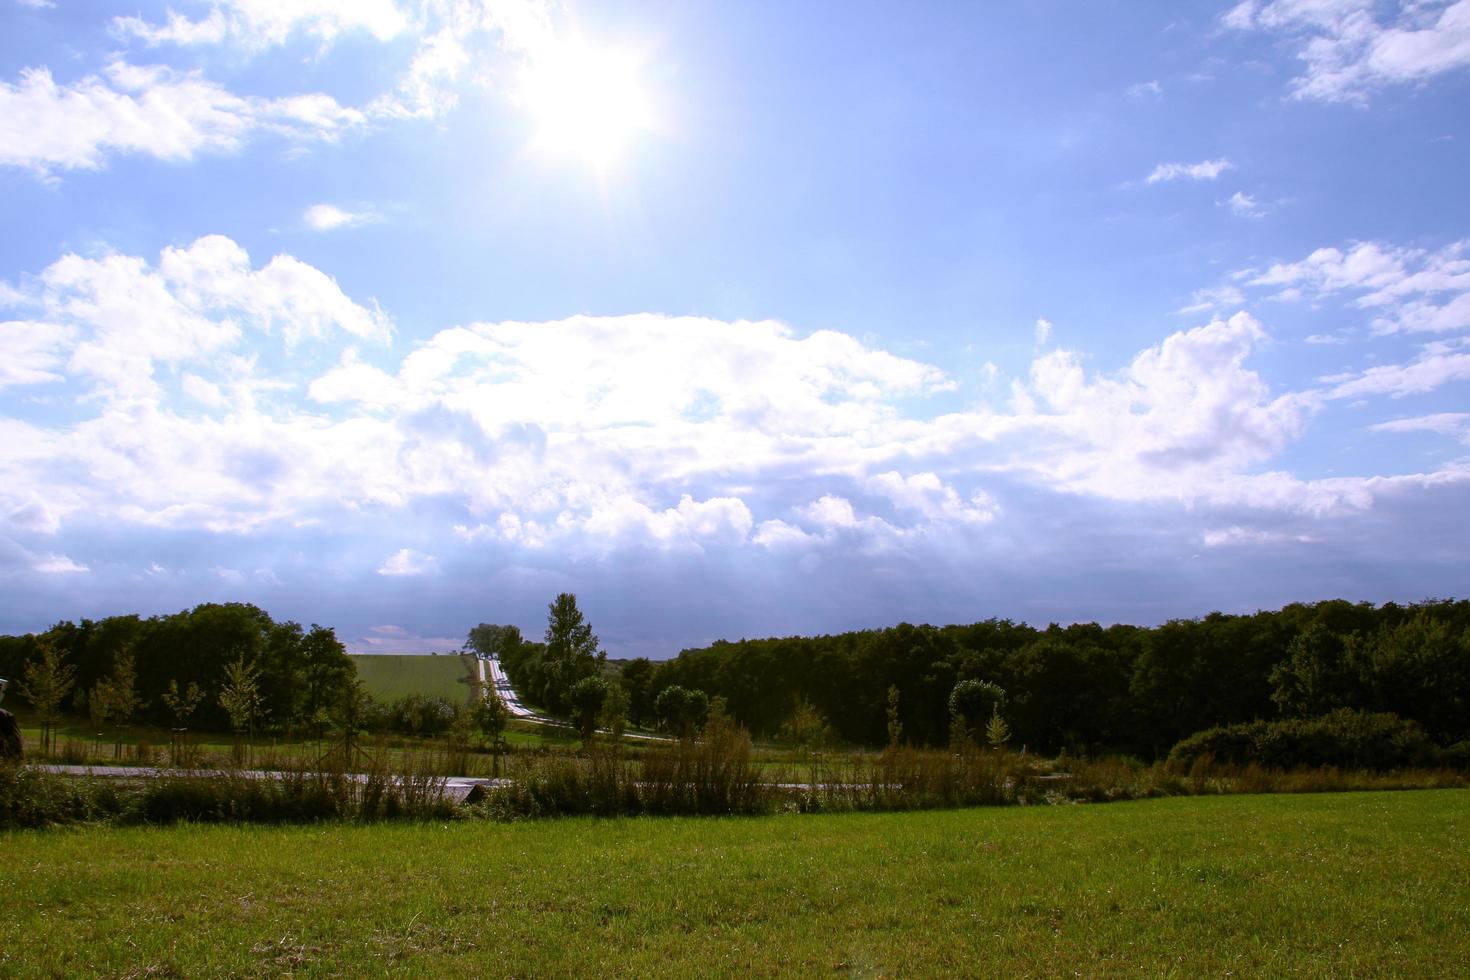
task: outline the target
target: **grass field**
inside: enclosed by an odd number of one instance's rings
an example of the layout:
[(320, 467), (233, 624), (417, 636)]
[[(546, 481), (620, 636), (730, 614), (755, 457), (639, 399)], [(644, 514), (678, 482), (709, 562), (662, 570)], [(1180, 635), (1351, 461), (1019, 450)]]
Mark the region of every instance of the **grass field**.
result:
[(359, 676), (369, 693), (380, 700), (391, 701), (413, 694), (429, 697), (439, 697), (452, 702), (462, 703), (468, 701), (472, 693), (470, 665), (465, 657), (454, 655), (437, 655), (368, 654), (351, 656)]
[(740, 819), (561, 820), (514, 824), (323, 825), (301, 828), (217, 827), (29, 832), (0, 836), (0, 974), (22, 976), (93, 974), (143, 976), (248, 974), (465, 976), (590, 975), (978, 975), (1103, 973), (1463, 975), (1470, 944), (1470, 792), (1454, 791), (1171, 799), (1111, 805)]

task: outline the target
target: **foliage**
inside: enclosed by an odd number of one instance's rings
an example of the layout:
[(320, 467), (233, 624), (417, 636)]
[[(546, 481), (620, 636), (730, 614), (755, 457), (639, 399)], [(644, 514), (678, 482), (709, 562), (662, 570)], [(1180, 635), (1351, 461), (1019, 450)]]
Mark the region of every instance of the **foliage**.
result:
[[(319, 712), (334, 703), (341, 689), (355, 676), (353, 665), (331, 629), (315, 625), (308, 630), (293, 622), (278, 622), (254, 605), (231, 603), (205, 604), (171, 615), (142, 618), (135, 615), (59, 622), (40, 635), (0, 637), (0, 676), (17, 676), (42, 647), (51, 646), (74, 671), (75, 691), (89, 693), (113, 674), (119, 653), (126, 651), (134, 660), (134, 686), (140, 721), (165, 724), (175, 719), (162, 697), (171, 681), (186, 692), (190, 683), (213, 693), (227, 663), (242, 654), (259, 668), (260, 715), (285, 732), (308, 725)], [(228, 715), (213, 697), (202, 700), (192, 722), (204, 729), (227, 730)], [(57, 709), (88, 710), (79, 693), (79, 703), (58, 702)]]
[(1288, 769), (1331, 766), (1349, 769), (1383, 770), (1440, 765), (1449, 760), (1418, 724), (1389, 713), (1374, 713), (1350, 709), (1340, 709), (1317, 718), (1254, 722), (1207, 729), (1182, 740), (1171, 750), (1168, 760), (1172, 767), (1187, 769), (1202, 760), (1239, 765), (1255, 764), (1271, 768)]
[[(1086, 623), (1040, 629), (1003, 619), (943, 627), (909, 625), (828, 636), (722, 641), (640, 668), (627, 686), (652, 693), (676, 686), (726, 698), (733, 716), (763, 738), (777, 735), (796, 699), (807, 701), (826, 718), (840, 742), (873, 746), (890, 745), (895, 722), (909, 744), (946, 745), (950, 732), (949, 695), (961, 681), (989, 681), (1007, 692), (1004, 716), (1013, 743), (1044, 753), (1107, 754), (1160, 758), (1179, 740), (1201, 729), (1280, 717), (1313, 717), (1342, 706), (1414, 719), (1442, 746), (1470, 740), (1470, 601), (1427, 601), (1413, 606), (1357, 604), (1334, 600), (1242, 615), (1212, 613), (1200, 619), (1174, 620), (1154, 628)], [(992, 714), (986, 708), (969, 720), (980, 732)], [(902, 692), (895, 711), (886, 694), (892, 687)]]
[(218, 702), (229, 718), (231, 728), (237, 735), (251, 729), (263, 702), (258, 683), (259, 669), (252, 663), (247, 661), (243, 653), (225, 666), (224, 675), (217, 697)]
[(487, 742), (498, 749), (502, 742), (504, 733), (510, 717), (509, 711), (504, 701), (493, 688), (484, 693), (475, 706), (473, 720), (483, 742)]
[(697, 727), (703, 724), (709, 709), (709, 700), (704, 691), (690, 690), (674, 685), (663, 689), (654, 702), (654, 714), (661, 728), (682, 738), (688, 738)]
[(574, 683), (567, 693), (566, 700), (573, 725), (577, 728), (584, 744), (590, 741), (595, 731), (598, 720), (608, 696), (608, 683), (599, 676), (587, 676)]
[(1011, 738), (1009, 727), (999, 711), (999, 705), (997, 705), (985, 727), (985, 735), (987, 743), (994, 749), (1003, 749)]
[(952, 690), (948, 700), (948, 706), (952, 722), (952, 741), (956, 744), (962, 744), (970, 740), (993, 716), (997, 715), (1006, 698), (1005, 691), (997, 684), (984, 680), (970, 679), (960, 681)]
[(162, 703), (170, 709), (177, 727), (184, 728), (204, 697), (204, 693), (197, 683), (191, 681), (182, 693), (177, 680), (170, 680), (168, 687), (160, 696)]
[(25, 666), (16, 690), (33, 706), (39, 716), (42, 727), (42, 750), (49, 751), (52, 744), (52, 735), (62, 702), (70, 692), (75, 684), (76, 667), (63, 662), (62, 652), (51, 642), (39, 641), (36, 645), (35, 655)]
[(830, 744), (833, 738), (832, 732), (826, 720), (813, 704), (801, 698), (795, 705), (790, 716), (778, 733), (778, 738), (786, 743), (806, 749), (820, 749)]

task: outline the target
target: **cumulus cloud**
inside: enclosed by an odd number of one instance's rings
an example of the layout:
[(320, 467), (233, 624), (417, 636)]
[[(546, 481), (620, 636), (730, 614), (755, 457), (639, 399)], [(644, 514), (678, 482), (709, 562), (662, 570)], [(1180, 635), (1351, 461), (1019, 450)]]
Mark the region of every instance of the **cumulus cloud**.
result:
[(1035, 339), (1038, 346), (1046, 345), (1050, 340), (1052, 335), (1053, 326), (1052, 322), (1043, 317), (1039, 317), (1036, 321), (1034, 327)]
[(1423, 80), (1470, 66), (1470, 0), (1430, 3), (1408, 0), (1274, 0), (1243, 0), (1224, 14), (1222, 24), (1231, 29), (1264, 31), (1284, 37), (1304, 64), (1304, 71), (1290, 83), (1296, 98), (1345, 102), (1365, 102), (1373, 91), (1387, 86)]
[(272, 132), (292, 141), (333, 140), (364, 121), (363, 114), (319, 93), (276, 98), (245, 97), (232, 93), (197, 72), (183, 72), (161, 66), (136, 66), (115, 59), (100, 76), (90, 75), (68, 85), (57, 84), (48, 68), (26, 68), (16, 84), (0, 82), (0, 164), (24, 168), (46, 178), (58, 170), (99, 169), (111, 154), (140, 154), (173, 161), (189, 160), (202, 151), (226, 152), (238, 149), (256, 132)]
[(437, 570), (438, 562), (436, 557), (416, 550), (405, 548), (393, 554), (378, 567), (377, 572), (381, 575), (393, 577), (420, 576)]
[(1159, 164), (1146, 178), (1146, 183), (1151, 184), (1187, 179), (1196, 181), (1216, 179), (1219, 175), (1233, 166), (1229, 160), (1223, 158), (1190, 164), (1175, 162)]
[[(352, 302), (329, 276), (289, 255), (278, 255), (256, 270), (242, 247), (222, 236), (207, 236), (186, 247), (166, 247), (153, 268), (144, 259), (110, 252), (91, 258), (68, 253), (15, 294), (38, 313), (35, 319), (0, 325), (0, 343), (10, 356), (0, 372), (0, 385), (40, 384), (70, 377), (91, 379), (95, 391), (111, 398), (155, 398), (159, 392), (154, 375), (155, 364), (178, 366), (210, 357), (216, 370), (236, 363), (218, 356), (241, 341), (243, 327), (280, 335), (289, 347), (338, 329), (362, 340), (381, 342), (389, 338), (392, 324), (383, 313)], [(185, 375), (185, 391), (198, 400), (218, 402), (218, 391), (197, 375)]]
[[(1095, 371), (1082, 351), (1047, 349), (1015, 383), (1011, 408), (926, 409), (958, 384), (935, 366), (894, 355), (834, 330), (800, 333), (785, 324), (646, 314), (447, 327), (398, 356), (369, 345), (390, 335), (387, 316), (348, 297), (324, 272), (286, 255), (257, 265), (235, 242), (216, 236), (164, 251), (156, 262), (117, 253), (64, 257), (6, 294), (27, 311), (21, 327), (2, 334), (17, 352), (9, 382), (65, 394), (77, 411), (63, 426), (43, 416), (0, 418), (0, 514), (20, 515), (43, 499), (32, 534), (81, 522), (249, 533), (418, 513), (415, 533), (440, 534), (456, 554), (553, 555), (599, 560), (615, 552), (639, 551), (659, 560), (699, 554), (809, 554), (855, 547), (870, 555), (962, 548), (1005, 530), (1014, 515), (993, 492), (998, 480), (1081, 498), (1320, 515), (1370, 507), (1390, 486), (1367, 476), (1305, 481), (1270, 468), (1326, 401), (1416, 390), (1449, 372), (1470, 371), (1470, 354), (1451, 344), (1432, 352), (1437, 361), (1342, 376), (1311, 392), (1275, 391), (1250, 364), (1265, 328), (1246, 312), (1175, 332), (1113, 371)], [(368, 572), (420, 574), (454, 559), (385, 544)], [(1423, 487), (1446, 475), (1420, 474)]]

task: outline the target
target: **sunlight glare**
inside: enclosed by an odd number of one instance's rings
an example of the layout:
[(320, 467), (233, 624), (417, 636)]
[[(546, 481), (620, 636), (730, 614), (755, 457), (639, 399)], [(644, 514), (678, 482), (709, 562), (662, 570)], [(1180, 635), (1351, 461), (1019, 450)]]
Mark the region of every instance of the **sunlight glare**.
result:
[(522, 98), (536, 125), (535, 147), (548, 154), (575, 157), (603, 172), (621, 158), (639, 135), (652, 129), (654, 121), (650, 100), (640, 78), (641, 59), (629, 51), (612, 48), (598, 48), (579, 42), (568, 42), (542, 54), (525, 72), (522, 79)]

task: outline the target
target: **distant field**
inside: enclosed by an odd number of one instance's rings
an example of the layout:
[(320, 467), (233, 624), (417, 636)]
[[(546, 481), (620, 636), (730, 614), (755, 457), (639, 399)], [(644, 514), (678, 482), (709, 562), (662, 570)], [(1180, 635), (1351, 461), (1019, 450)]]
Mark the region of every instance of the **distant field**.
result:
[(466, 702), (473, 692), (469, 684), (471, 665), (466, 657), (455, 655), (437, 655), (366, 654), (350, 656), (357, 667), (359, 677), (373, 697), (390, 701), (412, 694), (443, 698), (452, 702)]
[(1129, 803), (909, 813), (690, 819), (552, 820), (514, 824), (466, 823), (73, 830), (0, 835), (0, 975), (250, 975), (347, 976), (822, 975), (1374, 975), (1461, 976), (1470, 956), (1470, 791), (1177, 798)]

